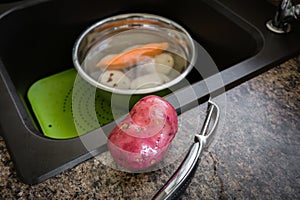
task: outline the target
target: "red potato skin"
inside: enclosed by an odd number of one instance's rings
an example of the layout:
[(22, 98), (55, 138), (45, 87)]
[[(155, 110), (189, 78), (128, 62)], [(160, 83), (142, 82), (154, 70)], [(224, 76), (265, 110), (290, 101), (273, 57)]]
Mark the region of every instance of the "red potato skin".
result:
[(171, 104), (157, 96), (151, 95), (143, 98), (138, 102), (135, 105), (125, 119), (113, 129), (108, 138), (108, 148), (115, 161), (121, 166), (131, 171), (139, 171), (144, 170), (160, 162), (163, 158), (167, 151), (169, 146), (174, 138), (178, 129), (178, 120), (176, 111)]

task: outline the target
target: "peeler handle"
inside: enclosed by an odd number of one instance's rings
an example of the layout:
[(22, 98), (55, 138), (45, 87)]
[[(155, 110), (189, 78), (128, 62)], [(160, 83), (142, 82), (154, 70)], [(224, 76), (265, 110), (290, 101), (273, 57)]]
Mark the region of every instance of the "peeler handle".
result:
[[(199, 162), (199, 158), (204, 147), (206, 147), (206, 141), (212, 134), (215, 130), (219, 117), (219, 109), (217, 105), (213, 102), (209, 101), (206, 118), (200, 134), (195, 134), (195, 142), (193, 143), (184, 159), (178, 168), (175, 172), (167, 182), (155, 195), (152, 199), (155, 200), (163, 200), (168, 199), (166, 200), (174, 199), (178, 198), (187, 187), (189, 184), (197, 168)], [(213, 121), (213, 125), (210, 126), (211, 121)], [(212, 127), (210, 131), (208, 131), (209, 127)]]
[(161, 190), (151, 199), (156, 200), (174, 199), (177, 197), (185, 190), (194, 174), (195, 170), (196, 171), (199, 159), (198, 159), (201, 153), (202, 149), (202, 143), (200, 142), (195, 142), (191, 147), (188, 153), (179, 167), (176, 171), (168, 181), (163, 188), (159, 189)]

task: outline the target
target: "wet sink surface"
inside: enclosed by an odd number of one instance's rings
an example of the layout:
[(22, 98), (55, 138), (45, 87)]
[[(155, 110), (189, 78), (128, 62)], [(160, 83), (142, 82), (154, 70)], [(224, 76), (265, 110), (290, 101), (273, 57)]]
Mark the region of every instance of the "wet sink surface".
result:
[[(3, 135), (9, 148), (17, 170), (24, 182), (33, 184), (44, 180), (91, 157), (87, 150), (78, 138), (66, 140), (54, 140), (43, 137), (43, 133), (34, 125), (34, 117), (27, 99), (27, 92), (30, 86), (39, 79), (73, 68), (71, 52), (74, 43), (79, 34), (90, 25), (102, 19), (116, 14), (134, 12), (140, 12), (156, 14), (172, 19), (186, 28), (197, 42), (209, 53), (216, 64), (223, 80), (222, 85), (214, 85), (215, 90), (221, 87), (230, 88), (258, 74), (272, 66), (300, 52), (300, 41), (295, 39), (300, 32), (300, 28), (296, 26), (290, 35), (281, 36), (268, 32), (263, 24), (273, 15), (276, 8), (264, 1), (254, 0), (249, 2), (233, 1), (192, 1), (192, 0), (176, 2), (169, 0), (151, 0), (143, 1), (133, 0), (126, 3), (120, 0), (108, 1), (91, 0), (87, 1), (73, 0), (75, 1), (31, 1), (3, 16), (0, 20), (0, 93), (3, 94), (0, 98), (0, 124), (3, 130)], [(205, 84), (201, 75), (192, 72), (188, 77), (199, 98), (206, 97)], [(205, 77), (209, 80), (217, 72), (206, 66), (207, 73)], [(94, 153), (101, 152), (105, 142), (93, 146)], [(94, 138), (95, 133), (86, 133), (86, 137)], [(36, 166), (29, 168), (27, 162), (34, 162)], [(104, 129), (109, 131), (114, 124), (110, 124)], [(186, 92), (182, 89), (178, 93), (184, 96)], [(166, 98), (173, 103), (171, 95)], [(15, 138), (25, 138), (21, 141)], [(51, 148), (52, 153), (48, 155)]]

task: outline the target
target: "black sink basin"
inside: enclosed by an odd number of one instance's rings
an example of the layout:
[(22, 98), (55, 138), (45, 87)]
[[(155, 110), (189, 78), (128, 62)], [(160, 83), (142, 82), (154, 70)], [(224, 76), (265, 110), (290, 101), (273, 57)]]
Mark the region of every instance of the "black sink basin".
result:
[[(173, 20), (186, 27), (196, 41), (206, 49), (212, 57), (221, 71), (241, 61), (254, 55), (262, 47), (262, 39), (257, 31), (254, 29), (249, 32), (245, 28), (251, 29), (251, 27), (245, 23), (240, 26), (216, 11), (208, 5), (202, 2), (174, 6), (175, 9), (168, 9), (170, 1), (162, 1), (158, 3), (155, 1), (148, 1), (142, 4), (137, 1), (133, 1), (125, 4), (120, 1), (114, 1), (103, 5), (102, 1), (95, 0), (82, 7), (82, 1), (74, 1), (70, 4), (65, 4), (59, 1), (47, 2), (13, 12), (7, 16), (2, 18), (1, 24), (0, 42), (1, 46), (0, 53), (2, 61), (13, 83), (21, 97), (25, 99), (29, 87), (36, 81), (47, 76), (73, 67), (71, 56), (72, 48), (76, 39), (83, 30), (93, 23), (99, 20), (118, 13), (135, 12), (141, 12), (152, 13), (164, 16)], [(199, 77), (194, 77), (195, 81), (199, 81)], [(194, 5), (197, 9), (193, 9)]]
[[(200, 70), (205, 72), (205, 76), (201, 76), (197, 73), (191, 73), (187, 76), (199, 99), (205, 98), (208, 94), (204, 81), (212, 80), (216, 74), (223, 79), (222, 85), (215, 83), (213, 90), (232, 87), (295, 55), (300, 52), (300, 40), (296, 38), (300, 33), (300, 26), (294, 26), (293, 32), (287, 35), (277, 35), (270, 32), (265, 28), (265, 22), (272, 17), (276, 9), (266, 1), (256, 0), (245, 2), (235, 0), (231, 1), (178, 1), (164, 0), (160, 1), (152, 0), (142, 1), (134, 0), (126, 2), (119, 0), (108, 1), (94, 0), (72, 0), (68, 1), (26, 1), (0, 17), (0, 94), (0, 125), (3, 130), (2, 134), (6, 142), (18, 173), (24, 182), (31, 184), (35, 184), (44, 180), (91, 157), (105, 148), (106, 138), (98, 142), (87, 149), (78, 138), (62, 140), (56, 140), (45, 137), (39, 127), (27, 98), (27, 92), (30, 86), (39, 79), (73, 68), (71, 53), (74, 42), (81, 32), (90, 25), (102, 19), (116, 14), (134, 12), (141, 12), (157, 14), (172, 19), (186, 28), (197, 42), (205, 48), (217, 65), (218, 70), (211, 70), (209, 65)], [(98, 134), (96, 130), (82, 136), (87, 140), (92, 141)], [(167, 98), (177, 108), (179, 107), (170, 94)], [(111, 123), (102, 128), (108, 132), (115, 123)], [(185, 95), (185, 88), (177, 90), (179, 95)]]

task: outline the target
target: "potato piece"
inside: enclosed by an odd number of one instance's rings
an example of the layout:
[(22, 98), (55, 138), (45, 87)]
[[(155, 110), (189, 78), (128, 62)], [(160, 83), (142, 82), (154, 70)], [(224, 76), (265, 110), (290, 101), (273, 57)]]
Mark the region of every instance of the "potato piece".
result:
[(188, 64), (187, 60), (183, 57), (179, 55), (175, 55), (177, 56), (174, 56), (174, 67), (173, 65), (174, 70), (179, 71), (177, 72), (181, 72), (185, 70)]
[(164, 84), (165, 83), (169, 81), (169, 79), (166, 75), (158, 73), (152, 73), (150, 74), (146, 74), (148, 75), (141, 76), (135, 79), (131, 82), (131, 89), (141, 89), (153, 87)]
[(156, 56), (155, 57), (155, 63), (161, 65), (167, 66), (172, 68), (174, 65), (174, 60), (172, 56), (173, 55), (171, 55), (168, 53), (164, 53), (160, 54)]
[(146, 68), (148, 72), (153, 73), (157, 73), (164, 74), (168, 75), (172, 69), (174, 65), (174, 60), (172, 56), (168, 53), (163, 53), (156, 56), (151, 60), (148, 62), (144, 64), (144, 68)]
[(107, 70), (101, 74), (99, 78), (99, 82), (108, 86), (116, 88), (124, 88), (122, 89), (130, 88), (131, 82), (129, 78), (122, 72), (118, 70)]

